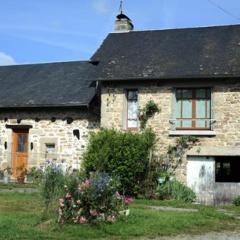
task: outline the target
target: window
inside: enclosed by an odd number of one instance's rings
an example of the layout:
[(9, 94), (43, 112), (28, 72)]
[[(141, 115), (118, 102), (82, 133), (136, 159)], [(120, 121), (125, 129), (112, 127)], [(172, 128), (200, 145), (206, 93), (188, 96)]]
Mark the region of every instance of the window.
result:
[(18, 134), (17, 150), (17, 152), (22, 152), (20, 153), (27, 152), (27, 135), (25, 134)]
[(192, 89), (188, 88), (186, 89), (177, 89), (176, 92), (176, 130), (210, 130), (211, 126), (211, 88), (200, 88)]
[(53, 143), (47, 143), (46, 146), (46, 152), (49, 153), (54, 153), (55, 151), (55, 144)]
[(134, 129), (138, 128), (138, 91), (136, 90), (128, 90), (127, 93), (127, 128), (130, 129)]
[(240, 159), (237, 157), (216, 157), (215, 160), (215, 176), (216, 182), (240, 182), (240, 177), (239, 173), (240, 165)]

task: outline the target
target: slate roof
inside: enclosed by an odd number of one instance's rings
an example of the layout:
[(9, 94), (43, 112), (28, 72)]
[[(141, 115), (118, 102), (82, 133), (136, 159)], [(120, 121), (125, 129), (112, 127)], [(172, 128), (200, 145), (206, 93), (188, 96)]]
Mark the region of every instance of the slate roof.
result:
[(240, 25), (166, 30), (142, 31), (136, 31), (120, 33), (110, 33), (101, 46), (91, 59), (91, 62), (83, 61), (6, 66), (0, 66), (0, 108), (43, 107), (74, 107), (89, 106), (95, 95), (95, 88), (91, 87), (91, 83), (97, 80), (135, 80), (160, 79), (212, 78), (240, 77)]
[(100, 61), (98, 67), (98, 80), (126, 80), (133, 79), (137, 80), (146, 79), (163, 79), (206, 78), (240, 77), (240, 25), (232, 25), (230, 26), (207, 27), (199, 28), (177, 29), (167, 30), (137, 31), (121, 33), (111, 33), (105, 40), (102, 45), (92, 58), (95, 61)]
[(77, 61), (75, 62), (63, 62), (55, 63), (33, 64), (25, 65), (3, 66), (0, 67), (0, 108), (29, 107), (65, 107), (88, 106), (95, 95), (95, 88), (91, 88), (89, 87), (93, 79), (95, 79), (94, 65), (85, 61)]

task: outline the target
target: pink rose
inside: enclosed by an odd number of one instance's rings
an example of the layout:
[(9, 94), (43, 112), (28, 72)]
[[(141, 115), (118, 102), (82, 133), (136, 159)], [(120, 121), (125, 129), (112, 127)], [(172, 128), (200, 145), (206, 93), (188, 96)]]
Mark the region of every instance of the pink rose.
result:
[(81, 216), (79, 220), (80, 225), (81, 224), (85, 224), (87, 221), (87, 219), (83, 216)]
[(129, 197), (125, 197), (124, 199), (124, 203), (127, 204), (129, 204), (133, 202), (133, 198)]
[(76, 202), (79, 206), (81, 204), (81, 200), (77, 200)]
[(70, 198), (71, 200), (72, 196), (70, 193), (67, 193), (65, 197), (65, 198), (69, 200)]
[(94, 210), (90, 210), (90, 215), (94, 217), (98, 216), (98, 213), (96, 209), (92, 209)]

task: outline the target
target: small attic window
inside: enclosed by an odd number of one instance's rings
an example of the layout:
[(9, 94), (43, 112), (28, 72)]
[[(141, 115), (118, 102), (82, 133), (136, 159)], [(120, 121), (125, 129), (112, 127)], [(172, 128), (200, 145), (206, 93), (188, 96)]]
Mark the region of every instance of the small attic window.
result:
[(73, 136), (75, 136), (79, 141), (80, 137), (80, 131), (78, 129), (74, 129), (76, 130), (73, 130)]

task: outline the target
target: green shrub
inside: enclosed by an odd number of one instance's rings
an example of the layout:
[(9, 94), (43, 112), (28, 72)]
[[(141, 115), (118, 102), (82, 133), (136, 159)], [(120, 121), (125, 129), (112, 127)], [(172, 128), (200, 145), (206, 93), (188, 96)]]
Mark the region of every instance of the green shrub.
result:
[(233, 204), (236, 206), (240, 206), (240, 196), (236, 197), (233, 201)]
[(180, 200), (186, 202), (193, 202), (196, 198), (196, 196), (194, 192), (189, 188), (183, 184), (176, 180), (172, 180), (174, 181), (167, 181), (164, 183), (159, 185), (157, 189), (157, 196), (161, 199), (171, 199)]
[(93, 134), (90, 138), (89, 144), (84, 155), (84, 161), (83, 165), (84, 169), (88, 175), (92, 172), (104, 172), (119, 179), (121, 185), (120, 189), (121, 193), (129, 195), (135, 195), (138, 193), (146, 174), (148, 165), (149, 163), (150, 151), (154, 144), (155, 140), (155, 134), (151, 130), (147, 130), (142, 133), (135, 133), (127, 132), (125, 133), (114, 130), (108, 130), (104, 129), (97, 133)]

